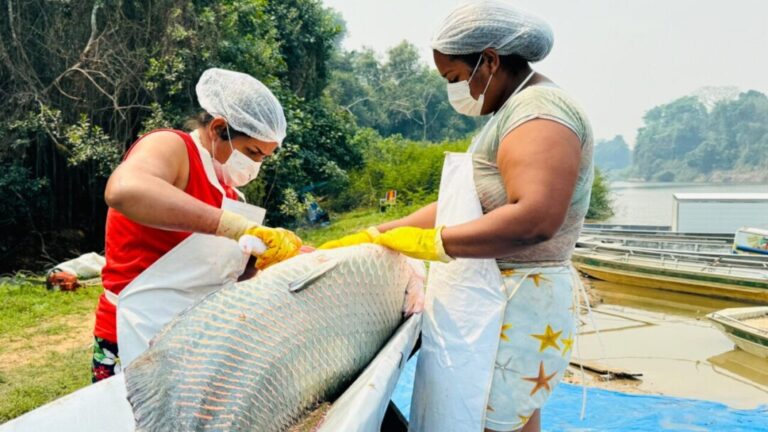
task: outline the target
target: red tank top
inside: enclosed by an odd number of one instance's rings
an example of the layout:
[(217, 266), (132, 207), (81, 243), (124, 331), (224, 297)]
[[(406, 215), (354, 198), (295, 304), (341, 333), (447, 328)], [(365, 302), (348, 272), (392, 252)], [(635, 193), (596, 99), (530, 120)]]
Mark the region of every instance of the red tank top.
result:
[[(105, 250), (106, 264), (102, 271), (102, 277), (104, 289), (118, 294), (141, 273), (162, 256), (172, 249), (191, 234), (190, 232), (169, 231), (145, 226), (131, 220), (111, 207), (107, 214), (106, 223)], [(200, 152), (189, 134), (175, 130), (164, 130), (176, 133), (185, 141), (189, 164), (189, 178), (184, 192), (210, 205), (220, 208), (223, 200), (222, 193), (209, 182), (202, 161)], [(94, 335), (114, 343), (117, 339), (116, 328), (116, 308), (101, 294), (97, 308)], [(227, 197), (237, 199), (234, 190), (223, 185)], [(124, 159), (131, 155), (129, 150)], [(137, 143), (149, 134), (136, 141)]]

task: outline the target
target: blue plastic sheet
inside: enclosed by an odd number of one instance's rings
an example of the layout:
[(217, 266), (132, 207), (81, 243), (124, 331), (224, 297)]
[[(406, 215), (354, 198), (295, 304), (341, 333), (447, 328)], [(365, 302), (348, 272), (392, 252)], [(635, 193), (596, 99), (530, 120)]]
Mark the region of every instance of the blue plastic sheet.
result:
[[(584, 420), (579, 419), (582, 400), (582, 387), (560, 383), (542, 412), (542, 430), (551, 432), (560, 431), (620, 431), (624, 432), (657, 431), (677, 431), (696, 432), (700, 431), (759, 432), (768, 432), (768, 406), (752, 410), (735, 410), (719, 403), (688, 399), (658, 396), (632, 395), (618, 392), (588, 388), (587, 413)], [(409, 361), (403, 372), (392, 399), (405, 416), (409, 416), (416, 362), (416, 356)]]

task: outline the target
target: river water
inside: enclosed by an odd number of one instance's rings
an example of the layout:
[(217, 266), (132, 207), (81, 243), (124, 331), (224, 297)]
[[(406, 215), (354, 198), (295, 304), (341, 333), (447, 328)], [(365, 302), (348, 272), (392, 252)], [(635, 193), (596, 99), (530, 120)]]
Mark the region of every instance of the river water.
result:
[[(768, 404), (768, 361), (734, 348), (733, 343), (711, 325), (705, 317), (707, 313), (724, 308), (754, 305), (687, 294), (616, 284), (593, 280), (586, 280), (596, 304), (592, 318), (582, 315), (580, 334), (573, 360), (617, 371), (643, 374), (639, 381), (602, 382), (596, 375), (587, 376), (588, 385), (635, 393), (658, 394), (722, 402), (734, 408), (751, 409)], [(615, 215), (605, 223), (644, 225), (672, 225), (673, 194), (680, 192), (711, 193), (768, 193), (768, 185), (689, 184), (613, 182), (611, 188)], [(581, 381), (579, 372), (572, 377), (573, 381)], [(593, 323), (599, 330), (600, 336), (594, 332)]]
[(614, 182), (610, 184), (611, 195), (615, 215), (604, 223), (621, 224), (660, 225), (668, 226), (672, 224), (673, 204), (673, 193), (768, 193), (768, 184), (718, 184), (696, 183), (651, 183), (629, 182)]

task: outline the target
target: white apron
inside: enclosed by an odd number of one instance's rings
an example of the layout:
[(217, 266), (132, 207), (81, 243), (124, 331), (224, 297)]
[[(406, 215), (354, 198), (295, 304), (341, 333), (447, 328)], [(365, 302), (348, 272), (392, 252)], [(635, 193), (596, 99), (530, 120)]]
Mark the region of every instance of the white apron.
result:
[[(500, 333), (507, 297), (501, 273), (494, 259), (470, 259), (460, 258), (448, 263), (431, 263), (428, 278), (421, 347), (416, 371), (409, 431), (471, 432), (483, 430), (487, 403), (491, 386)], [(483, 215), (473, 178), (472, 154), (467, 153), (447, 153), (443, 168), (437, 210), (436, 226), (442, 225), (451, 226), (477, 219)]]
[[(117, 295), (105, 290), (107, 299), (117, 306), (117, 331), (119, 354), (122, 369), (126, 367), (149, 347), (149, 341), (170, 321), (204, 296), (225, 286), (233, 285), (244, 270), (250, 255), (244, 252), (235, 240), (214, 235), (193, 233), (160, 258), (140, 274)], [(244, 216), (257, 223), (262, 224), (265, 213), (264, 209), (224, 197), (221, 208)], [(200, 144), (197, 133), (192, 134), (209, 182), (220, 191), (225, 193), (215, 174), (213, 164), (208, 153)]]

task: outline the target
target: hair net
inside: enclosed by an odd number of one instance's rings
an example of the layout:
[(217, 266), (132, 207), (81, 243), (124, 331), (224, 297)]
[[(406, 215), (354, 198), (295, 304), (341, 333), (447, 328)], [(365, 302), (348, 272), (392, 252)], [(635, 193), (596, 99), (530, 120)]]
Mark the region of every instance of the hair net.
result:
[(196, 86), (196, 92), (200, 106), (210, 114), (224, 117), (233, 128), (257, 139), (281, 144), (286, 135), (286, 121), (281, 104), (267, 87), (257, 79), (249, 75), (224, 69), (213, 68), (205, 71), (201, 76)]
[(538, 17), (515, 7), (508, 1), (486, 0), (467, 3), (457, 7), (443, 20), (431, 43), (432, 48), (446, 55), (460, 55), (478, 53), (487, 48), (495, 48), (500, 55), (518, 55), (531, 62), (539, 61), (547, 56), (553, 46), (554, 38), (550, 25)]

